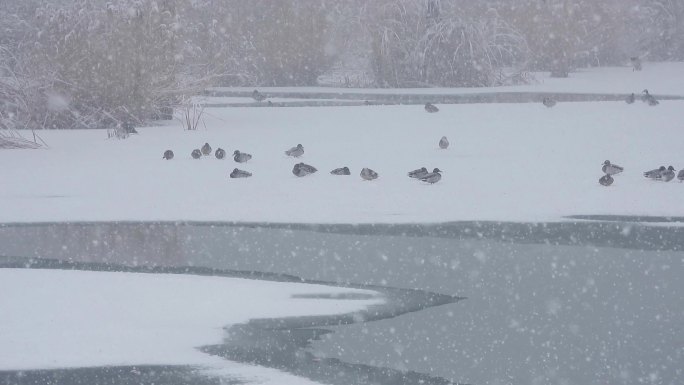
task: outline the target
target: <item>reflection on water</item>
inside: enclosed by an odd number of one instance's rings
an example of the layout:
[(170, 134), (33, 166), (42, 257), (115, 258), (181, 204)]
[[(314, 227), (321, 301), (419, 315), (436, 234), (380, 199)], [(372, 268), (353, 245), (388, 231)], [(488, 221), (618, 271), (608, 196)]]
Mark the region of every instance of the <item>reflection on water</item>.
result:
[[(349, 225), (261, 224), (240, 224), (201, 222), (155, 223), (122, 222), (106, 223), (59, 223), (0, 225), (0, 254), (7, 255), (44, 257), (87, 262), (112, 262), (117, 263), (173, 266), (209, 262), (215, 258), (221, 267), (232, 259), (225, 256), (244, 255), (257, 257), (277, 254), (287, 258), (286, 253), (296, 256), (298, 250), (310, 248), (304, 240), (312, 238), (326, 239), (325, 234), (369, 236), (398, 236), (420, 238), (429, 237), (454, 240), (487, 240), (518, 244), (575, 245), (662, 251), (684, 251), (684, 227), (649, 227), (630, 222), (630, 217), (601, 216), (596, 219), (623, 221), (619, 222), (567, 222), (545, 223), (479, 222), (459, 222), (440, 224), (371, 224)], [(335, 253), (340, 247), (323, 243), (318, 246), (321, 253)], [(654, 218), (659, 222), (680, 221), (680, 218)], [(592, 216), (581, 216), (581, 219), (592, 219)], [(632, 218), (643, 221), (643, 217)]]
[(236, 379), (230, 379), (226, 377), (220, 378), (205, 375), (194, 368), (179, 366), (169, 366), (165, 367), (155, 366), (113, 366), (115, 367), (31, 370), (12, 372), (6, 372), (0, 371), (0, 384), (15, 385), (64, 385), (68, 384), (79, 385), (152, 385), (160, 384), (171, 385), (184, 385), (188, 384), (199, 385), (235, 385), (244, 383)]
[(336, 328), (311, 346), (311, 354), (339, 359), (350, 364), (364, 364), (427, 373), (459, 382), (477, 384), (625, 384), (642, 383), (675, 384), (683, 377), (684, 341), (684, 230), (679, 227), (648, 227), (636, 223), (570, 222), (549, 224), (461, 223), (434, 225), (330, 225), (320, 226), (189, 224), (141, 224), (55, 225), (0, 227), (0, 254), (158, 265), (189, 265), (284, 273), (315, 280), (362, 283), (419, 289), (468, 297), (468, 301), (409, 314), (393, 319)]

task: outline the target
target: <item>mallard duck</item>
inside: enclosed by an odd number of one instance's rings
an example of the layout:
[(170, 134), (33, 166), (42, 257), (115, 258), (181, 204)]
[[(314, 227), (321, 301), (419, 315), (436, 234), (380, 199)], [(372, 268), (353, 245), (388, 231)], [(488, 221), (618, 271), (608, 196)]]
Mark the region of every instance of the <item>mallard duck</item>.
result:
[(662, 173), (666, 171), (666, 170), (665, 166), (661, 166), (657, 169), (654, 169), (643, 173), (644, 177), (651, 179), (658, 179), (660, 178)]
[(428, 173), (428, 174), (420, 178), (421, 181), (426, 182), (432, 184), (439, 182), (441, 179), (441, 170), (437, 168), (435, 168), (432, 173)]
[(651, 95), (647, 89), (642, 90), (642, 95), (641, 100), (646, 103), (650, 106), (655, 106), (659, 104), (659, 103), (656, 98), (652, 95)]
[(221, 149), (223, 148), (218, 148), (215, 152), (215, 157), (220, 160), (225, 158), (226, 154), (225, 150)]
[(297, 146), (285, 151), (286, 156), (291, 156), (297, 158), (303, 155), (304, 153), (304, 149), (302, 145), (298, 144)]
[(258, 102), (260, 102), (266, 99), (267, 97), (263, 94), (259, 92), (259, 91), (255, 89), (252, 93), (252, 98)]
[(603, 164), (602, 170), (605, 174), (612, 175), (618, 174), (624, 171), (624, 168), (620, 166), (613, 164), (608, 160), (606, 160)]
[(253, 175), (250, 172), (238, 169), (239, 168), (234, 168), (234, 169), (230, 174), (230, 178), (245, 178), (250, 177)]
[(425, 111), (429, 113), (435, 113), (439, 111), (439, 109), (434, 105), (430, 103), (426, 103), (424, 107)]
[(303, 177), (314, 173), (318, 171), (316, 168), (310, 165), (303, 163), (297, 163), (293, 168), (292, 172), (295, 176), (299, 177)]
[(211, 154), (212, 150), (211, 146), (207, 143), (205, 143), (201, 148), (201, 153), (205, 156), (207, 156)]
[(661, 173), (660, 180), (665, 181), (663, 182), (668, 182), (675, 178), (676, 175), (674, 167), (670, 165), (667, 169)]
[(252, 157), (252, 155), (247, 153), (243, 153), (238, 150), (235, 150), (233, 154), (234, 156), (234, 161), (239, 163), (243, 163), (249, 161)]
[(543, 105), (549, 108), (553, 107), (556, 105), (556, 101), (548, 97), (544, 97), (542, 101)]
[(349, 168), (345, 166), (346, 167), (337, 168), (331, 171), (330, 173), (334, 175), (349, 175), (351, 174)]
[(368, 181), (374, 180), (378, 178), (380, 175), (376, 172), (368, 168), (363, 168), (360, 174), (361, 178)]
[(408, 176), (411, 178), (419, 179), (423, 177), (429, 173), (425, 167), (421, 167), (423, 168), (418, 169), (408, 172)]
[(614, 178), (612, 178), (612, 176), (608, 174), (605, 174), (604, 176), (599, 179), (599, 183), (604, 186), (610, 186), (614, 182)]

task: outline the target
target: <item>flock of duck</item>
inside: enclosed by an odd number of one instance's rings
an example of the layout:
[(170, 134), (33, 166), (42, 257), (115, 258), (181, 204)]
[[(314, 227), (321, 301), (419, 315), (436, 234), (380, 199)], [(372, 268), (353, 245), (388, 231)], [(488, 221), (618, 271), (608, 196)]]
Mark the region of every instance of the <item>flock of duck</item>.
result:
[[(641, 101), (648, 104), (650, 106), (655, 106), (659, 104), (659, 102), (654, 96), (649, 93), (648, 89), (644, 89), (640, 98)], [(267, 96), (255, 89), (252, 93), (251, 97), (257, 102), (261, 102), (267, 99)], [(543, 105), (549, 108), (553, 107), (557, 104), (556, 100), (549, 97), (545, 97), (541, 100)], [(424, 106), (425, 111), (429, 113), (434, 113), (439, 112), (439, 108), (432, 104), (428, 102)], [(632, 104), (636, 101), (636, 97), (635, 93), (632, 93), (626, 97), (625, 102), (628, 104)], [(369, 103), (367, 100), (366, 102), (368, 105)]]
[[(650, 106), (655, 106), (659, 104), (659, 102), (654, 96), (649, 93), (648, 89), (644, 89), (640, 98), (641, 101), (648, 104)], [(545, 97), (541, 100), (543, 105), (549, 108), (553, 107), (557, 104), (556, 100), (549, 97)], [(426, 112), (431, 113), (435, 113), (439, 111), (437, 107), (430, 103), (426, 103), (424, 107)], [(636, 94), (632, 93), (626, 97), (625, 102), (628, 104), (633, 104), (636, 100)]]
[[(424, 167), (408, 172), (409, 178), (420, 180), (427, 183), (432, 184), (436, 183), (440, 181), (442, 171), (438, 168), (434, 168), (431, 173)], [(304, 177), (315, 173), (318, 171), (314, 166), (301, 162), (294, 165), (292, 172), (296, 177)], [(200, 149), (194, 149), (191, 153), (192, 159), (200, 159), (204, 156), (210, 156), (212, 153), (212, 147), (206, 142)], [(359, 174), (362, 179), (367, 181), (371, 181), (379, 178), (379, 174), (375, 171), (369, 168), (363, 168)], [(252, 159), (252, 155), (236, 149), (233, 154), (233, 160), (238, 163), (245, 163)], [(286, 156), (297, 158), (301, 157), (304, 153), (304, 147), (299, 143), (298, 145), (289, 149), (284, 152)], [(232, 172), (229, 174), (230, 178), (247, 178), (253, 175), (248, 171), (234, 168)], [(330, 171), (330, 174), (340, 176), (351, 175), (350, 169), (345, 166)], [(217, 148), (213, 153), (217, 159), (222, 160), (226, 157), (226, 152), (221, 148)], [(449, 146), (449, 141), (444, 135), (438, 143), (439, 149), (447, 149)], [(174, 158), (174, 152), (171, 150), (166, 150), (163, 154), (163, 159), (170, 160)]]
[[(647, 89), (646, 89), (642, 91), (641, 100), (642, 102), (646, 103), (650, 106), (655, 106), (659, 104), (658, 100), (652, 95), (651, 95)], [(626, 104), (631, 104), (635, 102), (636, 98), (635, 93), (631, 93), (625, 100)]]
[[(646, 89), (642, 91), (640, 99), (642, 102), (646, 103), (650, 106), (655, 106), (659, 104), (658, 100)], [(549, 108), (553, 107), (558, 103), (550, 97), (544, 97), (542, 101), (543, 105)], [(633, 92), (624, 99), (627, 104), (633, 104), (636, 100), (636, 96)], [(427, 105), (426, 108), (427, 111)]]
[[(440, 181), (442, 171), (438, 168), (434, 168), (432, 172), (428, 171), (426, 167), (421, 168), (408, 172), (408, 177), (432, 184)], [(668, 182), (675, 178), (675, 170), (673, 166), (666, 167), (660, 166), (659, 168), (644, 172), (644, 177), (652, 180)], [(599, 179), (599, 183), (604, 186), (609, 186), (613, 184), (614, 180), (613, 176), (623, 172), (624, 168), (605, 160), (602, 169), (604, 175)], [(296, 177), (304, 177), (315, 173), (319, 171), (313, 166), (301, 162), (294, 165), (292, 172)], [(206, 142), (200, 149), (194, 149), (191, 153), (192, 159), (198, 159), (212, 154), (212, 147)], [(363, 168), (360, 173), (360, 177), (364, 180), (369, 181), (377, 179), (380, 174), (369, 168)], [(234, 162), (245, 163), (252, 159), (252, 155), (235, 149), (233, 156)], [(641, 101), (651, 106), (659, 105), (659, 101), (645, 89), (640, 97)], [(304, 153), (304, 147), (300, 144), (285, 151), (285, 155), (296, 158), (301, 157)], [(244, 178), (251, 177), (252, 173), (235, 167), (230, 174), (230, 178)], [(347, 166), (333, 169), (329, 174), (341, 176), (352, 174)], [(544, 97), (542, 101), (543, 105), (549, 108), (553, 107), (558, 103), (549, 97)], [(429, 113), (439, 112), (439, 108), (431, 103), (425, 103), (424, 110)], [(265, 95), (254, 89), (251, 97), (260, 102), (266, 99)], [(218, 147), (214, 152), (214, 156), (220, 160), (225, 159), (226, 151)], [(440, 149), (446, 149), (450, 146), (448, 139), (443, 135), (438, 144)], [(170, 160), (174, 158), (173, 150), (166, 150), (163, 155), (163, 159)], [(632, 104), (637, 100), (633, 92), (625, 98), (625, 103)], [(684, 181), (684, 168), (676, 176), (680, 182)]]
[[(680, 182), (684, 182), (684, 169), (680, 170), (676, 175), (674, 167), (670, 165), (669, 167), (661, 166), (659, 168), (647, 171), (643, 173), (644, 177), (656, 181), (668, 182), (672, 180), (676, 177)], [(608, 159), (603, 163), (602, 170), (604, 174), (599, 180), (599, 183), (604, 186), (610, 186), (614, 181), (613, 175), (616, 175), (623, 172), (624, 168), (615, 164), (612, 164)]]

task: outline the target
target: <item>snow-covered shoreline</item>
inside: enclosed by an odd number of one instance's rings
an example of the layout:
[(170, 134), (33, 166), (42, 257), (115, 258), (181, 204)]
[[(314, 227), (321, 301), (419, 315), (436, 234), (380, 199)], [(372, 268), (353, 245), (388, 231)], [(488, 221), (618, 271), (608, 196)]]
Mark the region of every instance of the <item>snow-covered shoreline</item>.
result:
[[(204, 345), (221, 343), (226, 326), (246, 322), (250, 319), (312, 315), (332, 315), (352, 312), (385, 302), (379, 293), (366, 290), (297, 283), (261, 281), (234, 278), (186, 275), (2, 268), (0, 272), (0, 308), (4, 310), (0, 322), (0, 371), (128, 365), (188, 365), (209, 368), (213, 370), (224, 369), (225, 373), (238, 376), (249, 368), (201, 352), (195, 349)], [(368, 295), (367, 299), (343, 300), (315, 297), (319, 295), (339, 296), (348, 293)], [(260, 376), (270, 376), (266, 369)]]

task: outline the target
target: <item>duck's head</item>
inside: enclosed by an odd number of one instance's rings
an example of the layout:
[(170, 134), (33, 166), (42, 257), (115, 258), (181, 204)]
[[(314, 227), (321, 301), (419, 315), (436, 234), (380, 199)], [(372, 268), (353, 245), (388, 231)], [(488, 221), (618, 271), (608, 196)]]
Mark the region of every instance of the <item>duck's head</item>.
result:
[(302, 144), (298, 144), (297, 147), (297, 148), (301, 148), (299, 149), (303, 148)]
[(344, 168), (343, 166), (343, 170), (346, 172), (349, 172), (350, 171), (349, 168), (345, 166)]
[(667, 169), (667, 170), (672, 171), (676, 170), (675, 169), (671, 164)]
[(608, 160), (605, 160), (603, 164), (605, 165), (609, 165), (612, 163)]
[(437, 173), (444, 172), (438, 168), (434, 168), (433, 171), (433, 173)]
[(235, 150), (233, 154), (234, 155), (239, 155), (240, 153), (240, 151), (239, 150)]
[(665, 166), (660, 166), (659, 169), (659, 171), (665, 171), (666, 170)]

